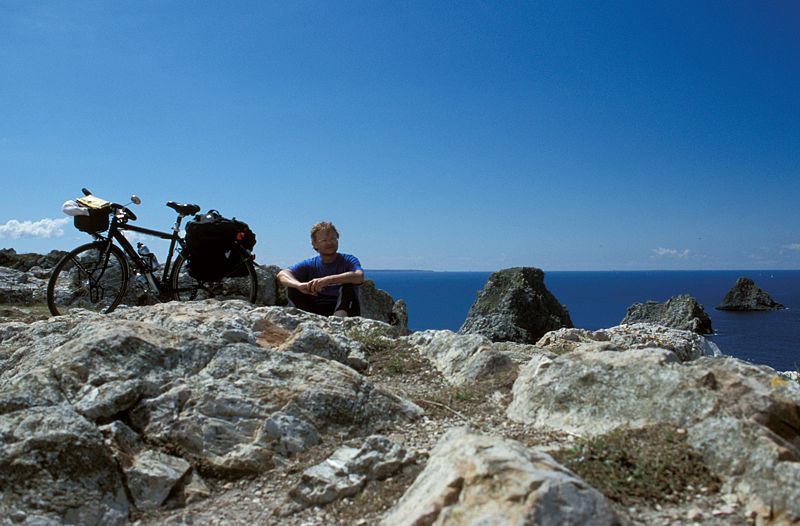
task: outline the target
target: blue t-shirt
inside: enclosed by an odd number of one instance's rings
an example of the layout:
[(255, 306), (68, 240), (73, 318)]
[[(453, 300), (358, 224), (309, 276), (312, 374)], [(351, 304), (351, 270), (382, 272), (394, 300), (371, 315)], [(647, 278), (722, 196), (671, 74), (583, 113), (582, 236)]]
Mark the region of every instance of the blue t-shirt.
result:
[[(313, 257), (292, 265), (289, 269), (298, 281), (305, 283), (314, 279), (359, 270), (363, 270), (359, 261), (356, 257), (348, 254), (337, 253), (336, 260), (329, 264), (325, 264), (320, 256)], [(340, 288), (340, 285), (332, 285), (324, 288), (316, 297), (316, 301), (321, 304), (335, 304), (337, 300)], [(360, 294), (360, 286), (355, 286), (356, 292)]]

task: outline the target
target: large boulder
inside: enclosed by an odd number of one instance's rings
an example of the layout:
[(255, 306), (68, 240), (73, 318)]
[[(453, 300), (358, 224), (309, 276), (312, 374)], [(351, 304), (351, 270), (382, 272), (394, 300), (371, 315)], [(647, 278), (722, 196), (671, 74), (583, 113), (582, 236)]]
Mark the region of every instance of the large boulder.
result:
[(384, 322), (397, 327), (401, 334), (408, 334), (408, 317), (406, 305), (403, 299), (395, 301), (389, 293), (381, 289), (377, 288), (372, 280), (365, 280), (360, 289), (361, 317), (368, 318)]
[(567, 469), (560, 465), (547, 454), (530, 450), (518, 442), (502, 438), (475, 434), (463, 428), (457, 428), (445, 434), (436, 445), (424, 470), (382, 522), (384, 526), (416, 524), (436, 525), (453, 524), (548, 524), (614, 525), (622, 523), (606, 498)]
[(681, 330), (689, 330), (699, 334), (713, 334), (711, 320), (697, 300), (688, 294), (671, 297), (664, 304), (653, 301), (633, 304), (628, 308), (627, 313), (621, 324), (647, 323), (657, 324)]
[(631, 324), (593, 331), (582, 329), (561, 329), (548, 333), (537, 342), (537, 347), (555, 354), (562, 354), (576, 350), (586, 351), (613, 350), (621, 351), (637, 349), (659, 348), (671, 351), (681, 361), (687, 361), (706, 356), (721, 356), (721, 352), (716, 344), (692, 331), (674, 329), (663, 326), (646, 323)]
[(544, 285), (544, 273), (541, 269), (526, 267), (517, 267), (503, 270), (493, 273), (470, 310), (466, 320), (458, 332), (462, 334), (481, 334), (493, 341), (510, 341), (533, 344), (547, 332), (561, 328), (573, 326), (567, 310)]
[[(11, 323), (0, 326), (0, 517), (17, 517), (37, 523), (119, 524), (127, 519), (128, 509), (154, 509), (179, 492), (204, 493), (198, 476), (233, 477), (260, 474), (273, 468), (277, 458), (294, 454), (329, 437), (364, 435), (403, 426), (423, 413), (417, 405), (379, 389), (352, 368), (308, 352), (302, 345), (316, 338), (331, 346), (328, 356), (360, 347), (347, 339), (348, 331), (355, 327), (365, 332), (377, 326), (388, 333), (395, 329), (381, 322), (360, 319), (334, 320), (279, 307), (256, 308), (242, 301), (219, 302), (211, 300), (124, 308), (105, 316), (83, 311), (30, 324)], [(308, 332), (311, 320), (329, 335)]]
[(784, 308), (783, 305), (775, 301), (764, 291), (758, 287), (752, 279), (745, 277), (740, 277), (725, 296), (721, 304), (715, 307), (717, 310), (740, 311), (757, 311), (776, 310)]
[(771, 519), (782, 524), (800, 520), (800, 420), (800, 386), (768, 368), (751, 365), (731, 357), (702, 358), (682, 363), (672, 351), (654, 347), (631, 350), (577, 350), (558, 356), (537, 356), (521, 370), (513, 389), (513, 399), (506, 412), (511, 419), (540, 429), (594, 436), (617, 430), (666, 426), (686, 429), (688, 444), (698, 450), (711, 470), (724, 481), (726, 491), (737, 493), (741, 502), (765, 521)]

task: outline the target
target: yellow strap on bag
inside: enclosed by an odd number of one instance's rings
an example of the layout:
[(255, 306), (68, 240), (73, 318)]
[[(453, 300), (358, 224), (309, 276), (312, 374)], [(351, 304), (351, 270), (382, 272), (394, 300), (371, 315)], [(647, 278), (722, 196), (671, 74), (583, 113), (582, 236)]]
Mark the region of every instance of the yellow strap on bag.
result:
[(112, 203), (91, 195), (75, 199), (81, 205), (91, 209), (101, 209), (107, 207)]

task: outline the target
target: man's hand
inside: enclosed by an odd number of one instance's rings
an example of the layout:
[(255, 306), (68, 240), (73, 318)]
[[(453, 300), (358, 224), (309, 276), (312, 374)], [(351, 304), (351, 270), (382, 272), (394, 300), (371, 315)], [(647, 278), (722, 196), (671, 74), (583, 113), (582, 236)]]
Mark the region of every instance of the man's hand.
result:
[(317, 292), (312, 291), (312, 290), (310, 286), (310, 282), (306, 282), (308, 283), (301, 283), (297, 286), (295, 288), (302, 293), (309, 295), (316, 296)]
[(320, 293), (328, 284), (328, 280), (324, 277), (322, 278), (317, 278), (313, 279), (305, 284), (309, 290), (308, 294), (316, 295)]

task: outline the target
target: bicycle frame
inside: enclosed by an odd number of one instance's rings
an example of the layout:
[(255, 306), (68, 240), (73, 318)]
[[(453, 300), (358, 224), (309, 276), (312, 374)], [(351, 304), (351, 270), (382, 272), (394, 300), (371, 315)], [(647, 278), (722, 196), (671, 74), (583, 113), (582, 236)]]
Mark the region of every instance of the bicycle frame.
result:
[[(145, 228), (123, 222), (115, 214), (113, 218), (106, 238), (96, 233), (96, 237), (107, 240), (110, 246), (115, 240), (133, 263), (138, 271), (143, 275), (154, 292), (165, 293), (171, 290), (168, 281), (175, 252), (176, 244), (180, 245), (181, 249), (185, 248), (185, 243), (179, 234), (183, 216), (179, 215), (170, 233)], [(164, 239), (171, 240), (161, 279), (157, 279), (149, 264), (145, 262), (122, 232), (126, 230)]]

